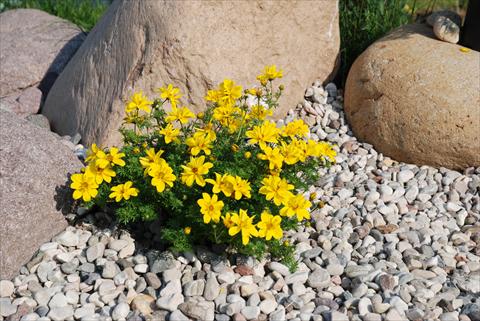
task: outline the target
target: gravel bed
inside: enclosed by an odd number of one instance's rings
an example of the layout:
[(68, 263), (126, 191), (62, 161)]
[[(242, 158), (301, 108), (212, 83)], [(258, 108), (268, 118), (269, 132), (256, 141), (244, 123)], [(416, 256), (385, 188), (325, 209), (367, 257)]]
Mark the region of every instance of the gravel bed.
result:
[[(287, 267), (277, 262), (259, 261), (246, 257), (236, 257), (228, 260), (205, 249), (175, 257), (169, 253), (154, 250), (139, 239), (156, 239), (155, 231), (146, 229), (140, 235), (117, 229), (114, 225), (104, 228), (101, 223), (109, 224), (109, 218), (102, 213), (90, 214), (41, 247), (38, 252), (13, 280), (0, 280), (0, 320), (75, 320), (92, 321), (96, 320), (161, 321), (203, 320), (338, 321), (357, 320), (361, 321), (480, 320), (480, 168), (471, 168), (462, 173), (442, 168), (422, 167), (396, 162), (376, 152), (371, 145), (358, 142), (348, 127), (343, 111), (342, 93), (332, 83), (323, 88), (318, 82), (306, 90), (305, 101), (290, 112), (284, 122), (300, 116), (310, 125), (312, 138), (327, 140), (337, 145), (337, 163), (328, 169), (322, 169), (322, 178), (306, 193), (322, 205), (312, 215), (311, 226), (291, 233), (288, 240), (295, 245), (300, 268), (292, 274)], [(82, 148), (72, 145), (78, 155), (82, 155)]]

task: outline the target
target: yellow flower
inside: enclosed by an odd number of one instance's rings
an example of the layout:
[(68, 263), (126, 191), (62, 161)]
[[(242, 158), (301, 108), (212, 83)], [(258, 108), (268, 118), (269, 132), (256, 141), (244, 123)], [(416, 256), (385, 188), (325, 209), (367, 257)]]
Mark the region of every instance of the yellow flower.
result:
[(208, 183), (213, 185), (212, 192), (216, 194), (223, 192), (225, 196), (229, 197), (232, 195), (233, 191), (233, 186), (231, 182), (231, 178), (234, 179), (233, 177), (227, 174), (221, 175), (219, 173), (215, 173), (216, 178), (215, 180), (211, 179), (204, 180)]
[(96, 197), (98, 193), (97, 189), (99, 185), (95, 181), (94, 177), (85, 173), (83, 174), (73, 174), (71, 177), (72, 182), (70, 186), (74, 190), (73, 194), (73, 198), (76, 200), (82, 198), (84, 202), (89, 202), (91, 199)]
[(116, 176), (116, 174), (112, 169), (110, 166), (104, 167), (106, 168), (101, 168), (93, 163), (88, 166), (87, 167), (85, 172), (86, 174), (94, 177), (96, 183), (99, 185), (104, 181), (108, 183), (112, 182), (111, 181), (111, 178)]
[(319, 156), (329, 160), (330, 162), (334, 162), (337, 154), (336, 152), (329, 143), (325, 142), (318, 142), (317, 145), (318, 150), (318, 154)]
[(233, 197), (237, 200), (238, 200), (243, 196), (247, 198), (251, 198), (251, 189), (250, 184), (247, 179), (245, 180), (238, 176), (232, 177), (234, 176), (229, 176), (227, 179), (231, 184), (233, 191)]
[(191, 233), (191, 228), (192, 227), (188, 226), (184, 228), (184, 232), (187, 236), (188, 235)]
[(287, 136), (293, 138), (296, 136), (300, 137), (304, 137), (309, 133), (309, 129), (307, 124), (305, 124), (303, 120), (299, 119), (289, 123), (285, 126), (283, 127), (282, 134), (283, 136)]
[(135, 188), (131, 186), (134, 184), (130, 181), (128, 181), (124, 184), (120, 184), (112, 187), (111, 189), (112, 193), (108, 196), (111, 198), (115, 198), (115, 202), (120, 202), (122, 199), (129, 200), (131, 196), (137, 196), (139, 191)]
[(198, 114), (197, 112), (196, 118), (199, 119), (203, 119), (205, 115), (204, 112), (199, 112)]
[(159, 90), (161, 94), (160, 96), (162, 99), (169, 100), (172, 107), (172, 108), (176, 107), (176, 105), (181, 96), (180, 89), (175, 87), (171, 84), (170, 83), (167, 87), (163, 87), (159, 88)]
[(228, 119), (232, 118), (233, 115), (239, 111), (238, 108), (231, 105), (223, 105), (218, 107), (214, 108), (213, 113), (213, 118), (218, 121), (220, 122), (224, 122)]
[(208, 101), (219, 103), (222, 97), (222, 93), (220, 91), (216, 90), (208, 90), (206, 97), (205, 95), (205, 100)]
[(310, 214), (308, 209), (312, 204), (307, 200), (300, 194), (296, 195), (292, 195), (284, 204), (285, 205), (280, 211), (280, 215), (290, 217), (296, 214), (298, 222), (304, 219), (310, 219)]
[(232, 105), (235, 103), (236, 99), (240, 98), (242, 94), (242, 87), (240, 86), (235, 85), (233, 81), (229, 79), (225, 79), (219, 86), (219, 91), (221, 94), (221, 100), (224, 104), (228, 105)]
[(213, 164), (209, 162), (204, 163), (205, 159), (205, 156), (198, 157), (191, 157), (190, 162), (185, 165), (181, 165), (184, 170), (181, 176), (182, 182), (188, 186), (192, 186), (194, 182), (201, 187), (205, 186), (205, 181), (203, 176), (209, 173), (209, 169), (213, 167)]
[(280, 178), (279, 176), (274, 176), (270, 175), (262, 180), (262, 187), (259, 189), (259, 193), (264, 194), (267, 200), (273, 200), (276, 206), (280, 205), (290, 198), (291, 194), (289, 191), (295, 187), (293, 185), (288, 183), (285, 179)]
[(176, 177), (173, 173), (172, 169), (164, 159), (160, 159), (159, 161), (151, 165), (150, 170), (148, 174), (152, 177), (151, 184), (156, 187), (158, 193), (164, 192), (166, 185), (172, 188), (173, 183), (176, 179)]
[(99, 155), (102, 156), (102, 152), (104, 154), (103, 150), (96, 145), (97, 144), (92, 144), (90, 149), (87, 152), (87, 156), (85, 160), (88, 163), (95, 162), (97, 158), (99, 158), (98, 154)]
[(264, 146), (266, 147), (262, 149), (264, 154), (260, 153), (256, 156), (261, 160), (265, 160), (269, 161), (269, 168), (270, 170), (281, 169), (284, 158), (279, 148), (272, 148), (268, 146)]
[(136, 147), (133, 149), (133, 153), (135, 154), (139, 154), (140, 152), (140, 148)]
[(240, 147), (236, 144), (232, 144), (231, 146), (231, 150), (234, 152), (238, 152), (239, 148)]
[(182, 124), (186, 124), (190, 118), (192, 118), (196, 115), (186, 107), (177, 108), (177, 107), (172, 106), (172, 111), (170, 112), (166, 118), (167, 123), (168, 122), (172, 122), (177, 120), (181, 122)]
[(207, 224), (212, 220), (213, 222), (217, 223), (220, 221), (221, 211), (224, 205), (223, 201), (219, 201), (217, 195), (213, 195), (212, 197), (207, 193), (202, 193), (202, 199), (197, 200), (197, 203), (200, 207), (200, 211), (203, 216), (204, 223)]
[(251, 88), (246, 91), (247, 93), (253, 96), (260, 97), (262, 96), (262, 89), (260, 88)]
[(268, 116), (270, 116), (274, 113), (271, 110), (264, 107), (260, 105), (256, 105), (252, 106), (247, 118), (251, 119), (266, 120), (264, 119)]
[(272, 65), (270, 66), (266, 66), (264, 69), (263, 74), (260, 74), (257, 78), (264, 87), (268, 83), (266, 82), (273, 80), (277, 78), (282, 78), (283, 76), (283, 70), (278, 70), (277, 72), (276, 65)]
[(246, 137), (249, 138), (249, 144), (259, 144), (262, 149), (266, 147), (266, 143), (277, 143), (278, 141), (279, 130), (273, 122), (267, 121), (260, 126), (254, 126), (253, 129), (246, 132)]
[(197, 132), (201, 132), (206, 134), (208, 139), (212, 142), (216, 140), (216, 134), (213, 128), (213, 124), (211, 122), (207, 124), (202, 128), (197, 128)]
[(231, 118), (224, 119), (222, 123), (222, 125), (228, 128), (230, 134), (235, 133), (240, 127), (241, 123), (241, 119), (230, 117)]
[(101, 168), (104, 168), (108, 166), (115, 166), (113, 165), (125, 166), (125, 162), (122, 158), (126, 155), (124, 153), (120, 153), (117, 147), (111, 147), (108, 154), (104, 153), (105, 152), (99, 151), (97, 154), (96, 165)]
[(194, 137), (189, 137), (185, 142), (188, 147), (189, 145), (190, 153), (194, 156), (198, 155), (202, 150), (206, 155), (211, 155), (211, 140), (209, 139), (209, 135), (204, 133), (205, 132), (195, 132), (193, 136)]
[(265, 211), (261, 215), (261, 221), (257, 225), (259, 230), (258, 237), (264, 237), (268, 242), (272, 237), (275, 239), (281, 239), (282, 235), (283, 235), (283, 231), (280, 225), (282, 220), (280, 216), (276, 215), (275, 216)]
[(151, 149), (146, 150), (146, 157), (140, 157), (139, 161), (141, 164), (144, 169), (145, 167), (145, 172), (144, 170), (145, 175), (148, 174), (152, 166), (152, 165), (157, 164), (159, 163), (161, 159), (161, 155), (162, 155), (164, 151), (160, 150), (156, 153), (154, 148), (149, 148)]
[(132, 96), (127, 104), (126, 109), (126, 113), (129, 114), (136, 111), (140, 110), (144, 110), (145, 112), (150, 113), (151, 111), (151, 106), (154, 102), (147, 100), (149, 99), (145, 96), (144, 96), (142, 91), (141, 91), (132, 95)]
[(288, 144), (282, 141), (281, 152), (284, 158), (284, 162), (289, 165), (292, 165), (298, 162), (299, 158), (298, 156), (303, 152), (297, 148), (295, 144)]
[(299, 161), (304, 162), (309, 155), (308, 152), (308, 148), (307, 144), (304, 140), (292, 139), (292, 140), (290, 143), (290, 148), (296, 149), (298, 162)]
[(254, 216), (249, 217), (246, 210), (240, 209), (239, 214), (235, 213), (231, 216), (232, 225), (229, 229), (229, 236), (233, 236), (241, 232), (242, 240), (242, 245), (247, 245), (249, 242), (251, 236), (258, 237), (258, 232), (253, 224)]
[(247, 151), (244, 153), (244, 157), (247, 159), (251, 158), (251, 154), (252, 156), (251, 152)]
[(226, 228), (228, 229), (233, 226), (234, 223), (233, 222), (231, 219), (231, 215), (230, 213), (226, 213), (226, 215), (221, 219), (223, 219), (223, 223)]
[(180, 132), (180, 129), (174, 128), (172, 124), (168, 124), (166, 127), (159, 131), (160, 134), (164, 136), (165, 143), (168, 144), (175, 140), (179, 136)]

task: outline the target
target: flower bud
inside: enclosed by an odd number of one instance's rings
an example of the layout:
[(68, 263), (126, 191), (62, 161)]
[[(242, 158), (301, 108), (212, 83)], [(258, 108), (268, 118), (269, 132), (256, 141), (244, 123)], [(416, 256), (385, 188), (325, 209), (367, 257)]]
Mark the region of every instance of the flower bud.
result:
[(204, 114), (203, 112), (199, 112), (196, 117), (199, 119), (203, 119), (205, 115)]
[(237, 152), (239, 150), (239, 146), (235, 144), (233, 144), (232, 146), (231, 144), (231, 149), (233, 152)]
[(188, 235), (191, 233), (191, 227), (188, 226), (184, 228), (184, 232), (187, 236)]
[(251, 158), (251, 152), (248, 151), (244, 153), (244, 157), (247, 159)]

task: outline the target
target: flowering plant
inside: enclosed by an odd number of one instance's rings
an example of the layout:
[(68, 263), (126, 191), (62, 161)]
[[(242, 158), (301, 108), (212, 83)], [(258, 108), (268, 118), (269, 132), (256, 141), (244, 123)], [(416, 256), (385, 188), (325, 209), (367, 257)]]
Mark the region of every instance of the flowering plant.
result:
[[(114, 210), (120, 222), (127, 223), (139, 220), (152, 220), (161, 217), (163, 223), (159, 228), (165, 241), (180, 251), (189, 250), (193, 244), (226, 244), (229, 249), (243, 254), (259, 256), (269, 253), (275, 258), (284, 260), (288, 264), (293, 264), (293, 248), (283, 240), (285, 231), (294, 229), (300, 224), (308, 223), (312, 203), (302, 194), (318, 177), (317, 166), (329, 166), (334, 160), (335, 152), (328, 143), (309, 139), (309, 127), (300, 119), (281, 126), (267, 119), (278, 104), (283, 88), (273, 89), (272, 80), (282, 77), (282, 71), (270, 65), (257, 77), (261, 86), (246, 90), (226, 78), (215, 90), (209, 90), (205, 98), (208, 104), (204, 112), (195, 113), (180, 104), (181, 92), (171, 84), (159, 89), (160, 97), (152, 101), (139, 92), (134, 94), (126, 105), (126, 115), (121, 131), (124, 141), (124, 147), (104, 149), (92, 144), (86, 159), (87, 166), (79, 173), (72, 175), (73, 198), (82, 200), (85, 206), (96, 205)], [(164, 109), (169, 105), (170, 112)]]

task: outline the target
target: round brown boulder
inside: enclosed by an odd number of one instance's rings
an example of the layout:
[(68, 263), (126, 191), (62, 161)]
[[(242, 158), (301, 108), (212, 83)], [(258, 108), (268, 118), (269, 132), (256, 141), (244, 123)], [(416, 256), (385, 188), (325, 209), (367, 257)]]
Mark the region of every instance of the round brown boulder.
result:
[(371, 144), (380, 152), (399, 161), (424, 165), (441, 166), (454, 169), (462, 169), (473, 166), (480, 166), (480, 52), (461, 50), (461, 46), (436, 40), (430, 27), (418, 24), (403, 26), (370, 46), (354, 63), (349, 73), (345, 89), (345, 108), (348, 119), (354, 133), (358, 138)]

